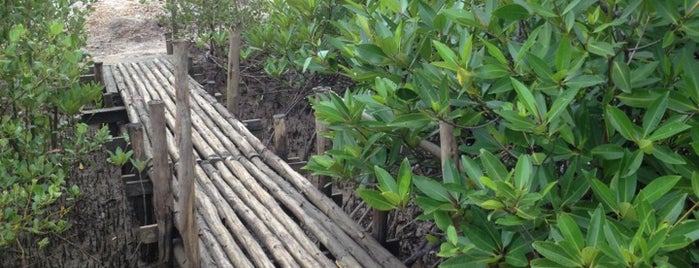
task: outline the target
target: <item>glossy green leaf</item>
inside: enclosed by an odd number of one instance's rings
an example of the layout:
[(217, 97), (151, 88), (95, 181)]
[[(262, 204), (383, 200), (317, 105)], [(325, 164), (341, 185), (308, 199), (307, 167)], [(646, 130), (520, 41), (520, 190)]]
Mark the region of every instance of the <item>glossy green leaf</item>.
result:
[(532, 179), (532, 165), (529, 156), (525, 155), (521, 155), (518, 160), (515, 168), (513, 178), (514, 176), (514, 182), (515, 188), (526, 191), (531, 185)]
[(581, 250), (585, 245), (585, 241), (581, 232), (577, 224), (572, 217), (567, 214), (559, 214), (557, 221), (557, 225), (563, 236), (565, 240), (570, 242), (575, 246), (577, 250)]
[(632, 91), (630, 72), (629, 68), (626, 64), (619, 61), (614, 61), (612, 67), (612, 79), (615, 85), (625, 93), (631, 93)]
[(670, 122), (659, 127), (647, 138), (651, 140), (656, 141), (668, 138), (678, 134), (692, 127), (688, 125), (680, 122), (673, 121), (675, 122)]
[(413, 183), (418, 190), (427, 196), (435, 200), (443, 202), (450, 202), (450, 197), (447, 190), (443, 185), (438, 182), (426, 177), (420, 176), (413, 176)]
[(605, 217), (603, 209), (600, 204), (594, 211), (591, 216), (590, 221), (586, 234), (586, 246), (598, 247), (599, 244), (604, 242), (603, 228), (605, 221)]
[(530, 113), (534, 115), (538, 118), (541, 118), (541, 114), (538, 108), (537, 103), (532, 93), (529, 88), (515, 78), (510, 78), (510, 79), (515, 90), (517, 92), (518, 98), (525, 106)]
[(457, 57), (453, 50), (448, 46), (443, 43), (442, 43), (438, 41), (434, 40), (432, 41), (433, 45), (442, 59), (447, 62), (450, 63), (454, 64), (458, 64)]
[(652, 204), (653, 203), (662, 197), (672, 189), (676, 183), (680, 180), (681, 176), (663, 176), (655, 179), (641, 190), (640, 193), (642, 193), (646, 201)]
[(501, 63), (501, 64), (506, 65), (508, 64), (508, 60), (505, 57), (501, 50), (496, 46), (485, 39), (482, 39), (483, 44), (486, 46), (488, 53)]
[(397, 207), (396, 206), (387, 201), (378, 191), (370, 189), (357, 189), (357, 193), (360, 197), (363, 200), (370, 206), (378, 210), (385, 211), (391, 210)]
[(535, 250), (540, 254), (545, 257), (550, 261), (554, 262), (563, 267), (578, 267), (582, 265), (576, 258), (565, 253), (565, 250), (560, 246), (552, 242), (544, 241), (535, 241), (532, 245)]
[(622, 158), (624, 155), (624, 149), (620, 145), (614, 144), (602, 144), (592, 149), (591, 152), (593, 156), (597, 156), (603, 159), (608, 160), (613, 160)]
[(647, 137), (657, 126), (663, 117), (667, 108), (669, 96), (669, 92), (666, 92), (650, 105), (644, 116), (643, 121), (643, 137)]
[(398, 193), (399, 191), (396, 182), (388, 172), (382, 168), (378, 166), (374, 166), (374, 172), (375, 172), (378, 184), (379, 187), (382, 192), (389, 192)]
[(635, 126), (623, 111), (611, 105), (607, 105), (605, 112), (605, 118), (614, 128), (618, 133), (622, 135), (625, 139), (633, 141), (638, 140), (635, 134)]
[(371, 44), (360, 44), (362, 45), (357, 45), (355, 49), (358, 57), (371, 64), (376, 65), (381, 65), (388, 59), (387, 57), (381, 48), (375, 45)]
[(610, 57), (614, 55), (615, 55), (614, 49), (611, 44), (601, 41), (590, 40), (587, 44), (587, 49), (590, 53), (605, 57)]
[(480, 156), (481, 162), (486, 174), (492, 179), (501, 181), (505, 181), (508, 173), (505, 167), (498, 158), (488, 151), (481, 149), (481, 153)]
[(608, 186), (599, 180), (594, 178), (590, 180), (591, 188), (598, 199), (600, 201), (608, 207), (617, 212), (617, 202), (616, 198), (611, 191)]
[(505, 5), (497, 9), (492, 14), (505, 20), (520, 20), (528, 18), (530, 15), (526, 9), (520, 5), (516, 4), (508, 4), (510, 5)]
[(402, 161), (399, 169), (398, 178), (397, 176), (398, 191), (397, 191), (401, 199), (406, 201), (409, 196), (411, 188), (412, 182), (412, 175), (411, 166), (407, 158)]
[(581, 88), (568, 88), (561, 93), (558, 97), (556, 97), (551, 107), (547, 113), (545, 117), (547, 123), (550, 123), (561, 115), (562, 112), (566, 110), (577, 95), (580, 89)]

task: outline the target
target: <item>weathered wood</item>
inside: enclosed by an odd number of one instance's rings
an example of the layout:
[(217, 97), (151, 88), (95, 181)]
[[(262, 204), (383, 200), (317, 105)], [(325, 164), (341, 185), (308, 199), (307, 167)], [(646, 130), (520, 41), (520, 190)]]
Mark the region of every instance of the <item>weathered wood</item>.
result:
[(164, 33), (166, 48), (166, 54), (168, 55), (172, 55), (174, 51), (173, 43), (173, 39), (174, 35), (173, 32), (166, 32)]
[(92, 125), (98, 125), (110, 123), (115, 123), (122, 122), (124, 123), (129, 121), (128, 115), (124, 106), (115, 106), (117, 107), (101, 108), (102, 109), (83, 110), (81, 113), (81, 121), (87, 124)]
[(247, 128), (254, 133), (263, 129), (263, 124), (261, 119), (246, 119), (248, 120), (243, 120), (241, 121), (246, 127)]
[(388, 212), (375, 209), (372, 208), (372, 235), (379, 243), (383, 244), (387, 241), (388, 229), (387, 224)]
[(153, 224), (151, 225), (140, 226), (137, 230), (137, 235), (139, 243), (148, 244), (158, 243), (158, 226), (157, 224)]
[(239, 90), (240, 70), (239, 60), (240, 62), (241, 36), (241, 30), (239, 26), (229, 29), (229, 46), (228, 63), (227, 82), (226, 105), (230, 113), (234, 115), (238, 115), (238, 99), (240, 94)]
[[(213, 221), (219, 218), (215, 215), (211, 215), (216, 212), (212, 204), (205, 202), (201, 202), (209, 206), (198, 209), (199, 213), (197, 221), (202, 242), (211, 254), (213, 258), (220, 267), (235, 267), (250, 268), (254, 267), (252, 264), (233, 240), (229, 232), (221, 225)], [(197, 199), (201, 200), (203, 195), (198, 194)], [(212, 220), (211, 224), (207, 224), (206, 220)], [(221, 240), (225, 241), (223, 243), (219, 242)], [(232, 251), (235, 255), (230, 255)]]
[(164, 112), (164, 105), (162, 101), (154, 100), (148, 103), (151, 114), (151, 123), (150, 130), (154, 138), (152, 143), (153, 157), (153, 173), (151, 176), (154, 186), (154, 192), (153, 196), (154, 208), (158, 225), (159, 262), (165, 265), (169, 265), (171, 259), (173, 223), (172, 216), (173, 211), (172, 208), (173, 200), (170, 179), (171, 181), (170, 167), (168, 162), (167, 147), (166, 126)]
[(275, 114), (273, 117), (274, 139), (274, 146), (276, 155), (277, 155), (283, 159), (287, 159), (288, 155), (287, 143), (286, 122), (286, 114)]
[[(317, 119), (315, 120), (316, 142), (316, 155), (322, 155), (328, 150), (332, 149), (331, 140), (323, 136), (322, 134), (328, 131), (328, 127)], [(328, 197), (332, 195), (332, 185), (330, 184), (330, 180), (327, 176), (317, 175), (314, 178), (316, 187)], [(330, 92), (330, 87), (316, 87), (312, 89), (316, 94), (315, 101), (318, 102), (326, 98)]]
[[(139, 122), (135, 123), (130, 123), (126, 125), (127, 130), (133, 153), (132, 155), (132, 159), (144, 163), (147, 161), (147, 157), (146, 152), (148, 148), (147, 147), (144, 140), (144, 134), (143, 125)], [(135, 170), (139, 177), (140, 177), (145, 170)], [(126, 114), (125, 109), (124, 110), (124, 114)]]
[(200, 267), (198, 239), (198, 233), (195, 218), (195, 206), (194, 161), (192, 151), (190, 103), (190, 91), (187, 70), (187, 65), (188, 43), (182, 40), (173, 43), (174, 48), (175, 72), (175, 82), (177, 111), (176, 116), (177, 120), (176, 137), (178, 151), (181, 153), (179, 161), (176, 165), (177, 167), (177, 176), (180, 181), (180, 200), (177, 201), (184, 220), (184, 229), (179, 231), (182, 234), (189, 267), (194, 268)]
[(94, 67), (94, 72), (96, 80), (96, 82), (103, 84), (104, 84), (103, 73), (103, 62), (94, 62), (93, 69)]
[(80, 83), (85, 83), (96, 82), (96, 79), (95, 74), (82, 74), (84, 75), (80, 75), (79, 79)]

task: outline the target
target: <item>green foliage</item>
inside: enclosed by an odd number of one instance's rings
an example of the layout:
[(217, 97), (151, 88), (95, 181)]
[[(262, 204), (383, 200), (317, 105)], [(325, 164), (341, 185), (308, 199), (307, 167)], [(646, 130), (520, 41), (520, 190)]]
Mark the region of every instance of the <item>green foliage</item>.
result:
[(184, 38), (194, 40), (196, 44), (201, 47), (208, 46), (211, 53), (215, 56), (223, 56), (227, 55), (229, 33), (229, 29), (236, 27), (246, 27), (249, 25), (254, 25), (255, 20), (259, 19), (266, 10), (267, 1), (259, 0), (250, 0), (246, 1), (236, 0), (167, 0), (164, 7), (167, 13), (160, 18), (161, 23), (169, 28), (175, 38)]
[[(358, 1), (346, 0), (341, 8), (331, 8), (331, 24), (321, 32), (300, 29), (326, 17), (298, 17), (294, 24), (278, 23), (281, 35), (292, 33), (294, 37), (273, 35), (258, 37), (286, 52), (297, 71), (339, 72), (353, 79), (358, 86), (341, 96), (335, 95), (312, 104), (318, 118), (329, 126), (334, 149), (312, 158), (307, 167), (315, 173), (368, 185), (379, 182), (376, 191), (360, 186), (359, 195), (379, 210), (403, 207), (405, 201), (395, 188), (397, 180), (384, 172), (398, 170), (398, 179), (405, 175), (404, 168), (394, 169), (406, 155), (410, 166), (432, 166), (437, 160), (420, 158), (419, 142), (434, 138), (440, 121), (455, 125), (461, 161), (444, 166), (440, 176), (424, 174), (418, 169), (413, 172), (410, 199), (424, 210), (423, 219), (432, 221), (445, 233), (439, 255), (447, 258), (442, 267), (528, 266), (543, 267), (639, 267), (662, 266), (694, 267), (699, 261), (695, 235), (699, 178), (699, 122), (695, 116), (699, 108), (699, 69), (695, 68), (699, 24), (698, 1), (604, 1), (582, 0), (512, 1), (400, 0)], [(286, 14), (313, 14), (320, 9), (315, 1), (287, 1)], [(290, 19), (273, 13), (271, 20)]]
[[(0, 28), (0, 248), (18, 240), (18, 236), (23, 233), (44, 234), (50, 232), (59, 232), (68, 226), (63, 217), (69, 208), (53, 206), (59, 198), (72, 199), (81, 192), (75, 185), (68, 187), (66, 181), (75, 167), (82, 166), (82, 159), (85, 154), (97, 148), (110, 137), (106, 127), (91, 136), (86, 125), (77, 123), (76, 116), (85, 105), (101, 97), (101, 88), (94, 84), (79, 84), (79, 77), (86, 69), (85, 54), (81, 49), (87, 39), (83, 29), (86, 13), (91, 1), (82, 1), (86, 6), (73, 5), (76, 1), (56, 0), (48, 4), (44, 1), (2, 1)], [(45, 246), (49, 241), (43, 238), (38, 245)]]

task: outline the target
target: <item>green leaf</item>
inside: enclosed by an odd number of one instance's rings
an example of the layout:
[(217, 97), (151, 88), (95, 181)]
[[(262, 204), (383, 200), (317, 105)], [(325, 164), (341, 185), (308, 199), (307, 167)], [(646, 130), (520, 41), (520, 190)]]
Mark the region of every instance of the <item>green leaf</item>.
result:
[(560, 214), (558, 218), (557, 226), (558, 226), (565, 240), (570, 242), (574, 244), (577, 250), (581, 250), (585, 246), (582, 233), (579, 228), (576, 222), (567, 214)]
[(552, 80), (553, 72), (552, 74), (551, 68), (548, 63), (543, 60), (532, 53), (526, 53), (525, 58), (529, 66), (534, 72), (537, 78), (544, 80)]
[(514, 184), (517, 189), (523, 190), (527, 191), (531, 184), (532, 178), (531, 173), (532, 165), (528, 155), (520, 155), (515, 168), (514, 173)]
[(600, 41), (590, 40), (587, 45), (587, 49), (590, 53), (605, 57), (610, 57), (614, 55), (615, 55), (614, 49), (610, 43)]
[(567, 109), (570, 104), (575, 98), (580, 90), (580, 88), (568, 88), (561, 93), (554, 101), (551, 107), (547, 113), (545, 117), (547, 123), (551, 123), (551, 122), (559, 117), (561, 113)]
[(430, 123), (433, 123), (433, 119), (422, 113), (410, 113), (408, 114), (404, 114), (397, 116), (394, 120), (387, 124), (388, 127), (396, 127), (412, 129), (419, 129), (423, 128), (428, 127)]
[(662, 197), (674, 187), (676, 183), (680, 180), (681, 176), (669, 176), (663, 176), (655, 179), (640, 191), (639, 195), (642, 194), (647, 202), (651, 204), (658, 200)]
[(482, 165), (485, 170), (486, 174), (491, 178), (496, 180), (505, 181), (508, 173), (505, 167), (498, 158), (488, 151), (481, 149), (480, 157)]
[(499, 62), (504, 65), (508, 65), (508, 61), (505, 57), (501, 50), (496, 46), (485, 39), (482, 39), (482, 41), (486, 47), (489, 54), (495, 58)]
[(656, 141), (671, 137), (684, 131), (691, 128), (691, 126), (677, 121), (673, 121), (658, 127), (648, 139), (653, 140), (651, 141)]
[(616, 130), (619, 133), (626, 139), (632, 141), (636, 141), (637, 139), (636, 135), (634, 135), (634, 125), (624, 112), (617, 108), (608, 104), (605, 113), (605, 117), (611, 124)]
[(693, 193), (694, 193), (695, 197), (699, 197), (699, 172), (698, 174), (695, 170), (693, 173), (692, 171), (691, 181), (691, 185)]
[(523, 103), (529, 112), (537, 117), (537, 118), (541, 119), (541, 114), (539, 110), (535, 99), (532, 93), (529, 88), (516, 79), (514, 78), (510, 78), (513, 86), (518, 95), (518, 99)]
[(398, 178), (398, 193), (402, 201), (406, 201), (409, 196), (412, 183), (412, 176), (411, 167), (409, 162), (406, 157), (402, 162), (399, 169)]
[(370, 206), (375, 209), (382, 211), (387, 211), (396, 208), (396, 206), (387, 201), (385, 197), (381, 195), (378, 191), (371, 189), (357, 189), (357, 193), (360, 197), (363, 200)]
[(569, 35), (564, 35), (560, 41), (556, 54), (555, 63), (557, 70), (561, 71), (562, 70), (566, 70), (569, 68), (572, 56), (572, 47), (570, 41)]
[(655, 158), (667, 164), (672, 165), (682, 165), (686, 164), (686, 161), (681, 156), (664, 145), (656, 145), (658, 146), (654, 146), (653, 155)]
[(616, 198), (611, 191), (608, 186), (599, 180), (595, 178), (590, 180), (591, 185), (591, 189), (592, 189), (595, 195), (601, 201), (614, 211), (616, 212), (618, 208), (617, 207), (617, 202)]
[(427, 196), (435, 200), (443, 202), (449, 202), (450, 198), (446, 188), (438, 182), (429, 178), (421, 176), (413, 176), (413, 183), (418, 190)]
[(643, 121), (643, 136), (644, 138), (653, 131), (661, 120), (667, 108), (669, 96), (669, 91), (668, 91), (650, 105), (644, 116)]
[(598, 247), (600, 243), (604, 242), (603, 228), (605, 220), (605, 217), (603, 209), (600, 203), (597, 207), (592, 214), (588, 228), (587, 232), (586, 241), (587, 246)]
[(376, 65), (382, 65), (387, 58), (387, 57), (381, 48), (373, 44), (360, 44), (355, 47), (355, 50), (358, 57), (357, 58), (361, 59), (371, 64)]
[(532, 245), (535, 250), (543, 256), (549, 260), (558, 264), (564, 267), (579, 267), (583, 265), (583, 264), (576, 260), (576, 258), (568, 255), (562, 247), (552, 242), (544, 241), (535, 241)]
[(490, 210), (500, 210), (504, 208), (505, 207), (503, 203), (497, 200), (491, 199), (492, 200), (487, 200), (479, 204), (479, 206), (485, 209)]
[(592, 155), (594, 156), (598, 156), (603, 159), (608, 160), (613, 160), (622, 158), (624, 155), (624, 148), (617, 144), (603, 144), (598, 146), (597, 146), (591, 150)]
[(630, 72), (629, 67), (625, 64), (619, 61), (614, 61), (612, 68), (612, 80), (617, 87), (626, 93), (631, 93), (632, 89), (631, 83)]
[(529, 17), (530, 15), (526, 9), (520, 5), (516, 4), (508, 4), (510, 5), (505, 5), (495, 10), (492, 14), (507, 21), (521, 20)]
[(458, 235), (456, 229), (453, 225), (449, 225), (447, 228), (446, 235), (447, 233), (447, 241), (453, 245), (458, 245)]
[(378, 183), (378, 185), (379, 189), (383, 192), (389, 192), (398, 193), (399, 191), (396, 182), (388, 172), (382, 168), (378, 166), (374, 166), (374, 169)]
[(432, 40), (433, 46), (434, 46), (441, 58), (445, 61), (449, 63), (456, 64), (458, 65), (457, 61), (457, 57), (453, 50), (449, 47), (443, 43), (440, 42), (436, 40)]

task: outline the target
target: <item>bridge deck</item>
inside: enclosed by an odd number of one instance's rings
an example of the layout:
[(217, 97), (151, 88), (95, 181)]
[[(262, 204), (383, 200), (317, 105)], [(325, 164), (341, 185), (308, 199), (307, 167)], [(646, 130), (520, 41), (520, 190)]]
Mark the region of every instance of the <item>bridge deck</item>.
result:
[[(320, 192), (307, 180), (269, 150), (220, 104), (203, 90), (202, 86), (190, 78), (192, 126), (196, 174), (196, 200), (197, 222), (199, 226), (200, 248), (203, 267), (402, 267), (403, 264), (360, 228), (331, 200)], [(141, 122), (145, 128), (146, 144), (152, 139), (147, 101), (157, 99), (164, 101), (168, 129), (167, 134), (168, 151), (171, 161), (176, 164), (179, 158), (174, 139), (175, 106), (173, 65), (167, 57), (122, 62), (104, 66), (103, 76), (108, 91), (119, 92), (126, 107), (131, 122)], [(177, 189), (177, 179), (173, 178), (173, 189)]]

